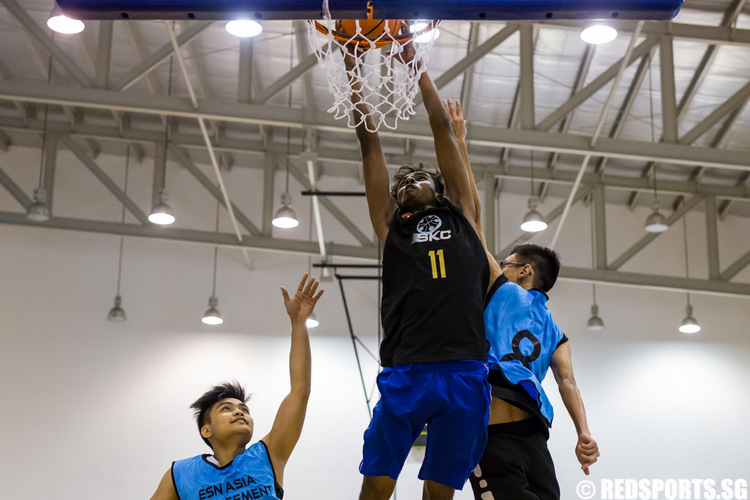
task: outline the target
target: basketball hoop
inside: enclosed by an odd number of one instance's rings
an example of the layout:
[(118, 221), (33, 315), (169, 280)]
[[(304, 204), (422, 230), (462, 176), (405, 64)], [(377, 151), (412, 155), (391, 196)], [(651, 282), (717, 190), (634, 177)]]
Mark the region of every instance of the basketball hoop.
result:
[[(372, 18), (372, 5), (368, 4), (368, 20), (332, 21), (328, 7), (328, 0), (323, 0), (323, 22), (308, 20), (308, 27), (313, 50), (328, 79), (330, 92), (334, 99), (334, 104), (328, 111), (338, 119), (347, 118), (347, 127), (354, 128), (364, 122), (369, 132), (376, 132), (382, 125), (395, 131), (399, 119), (408, 120), (414, 113), (414, 100), (418, 92), (418, 82), (421, 75), (427, 68), (430, 50), (436, 37), (436, 28), (440, 21), (431, 21), (418, 31), (409, 33), (402, 33), (403, 20), (378, 20)], [(355, 122), (353, 114), (354, 106), (351, 101), (352, 83), (359, 83), (361, 97), (367, 103), (370, 110), (368, 115), (358, 114), (359, 120)], [(393, 60), (403, 50), (403, 46), (419, 36), (419, 42), (414, 42), (416, 55), (407, 65)], [(349, 54), (355, 58), (354, 70), (347, 71), (344, 61), (344, 54)], [(372, 131), (366, 120), (367, 115), (372, 118)]]

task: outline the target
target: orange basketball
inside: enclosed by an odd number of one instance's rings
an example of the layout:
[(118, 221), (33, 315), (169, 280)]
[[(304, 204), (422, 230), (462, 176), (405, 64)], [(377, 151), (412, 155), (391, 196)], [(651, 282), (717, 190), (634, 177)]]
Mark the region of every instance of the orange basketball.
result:
[[(341, 20), (338, 27), (338, 31), (351, 37), (357, 36), (372, 39), (378, 39), (383, 34), (387, 26), (389, 34), (386, 35), (380, 40), (384, 43), (391, 43), (390, 38), (394, 38), (400, 34), (402, 20), (382, 20), (366, 19), (364, 20)], [(357, 32), (357, 22), (361, 31)]]

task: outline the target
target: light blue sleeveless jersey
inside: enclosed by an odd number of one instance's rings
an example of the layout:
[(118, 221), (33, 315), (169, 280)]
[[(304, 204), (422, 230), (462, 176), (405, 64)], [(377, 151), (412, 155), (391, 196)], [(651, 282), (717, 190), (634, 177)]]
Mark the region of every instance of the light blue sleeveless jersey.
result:
[(553, 320), (550, 312), (546, 305), (548, 299), (545, 293), (538, 290), (528, 291), (501, 275), (493, 285), (484, 312), (486, 334), (490, 349), (488, 360), (491, 369), (500, 369), (504, 377), (511, 385), (523, 388), (538, 405), (538, 411), (546, 421), (547, 425), (551, 425), (554, 412), (541, 384), (549, 368), (551, 357), (557, 347), (567, 339)]
[(275, 476), (265, 444), (260, 440), (249, 447), (229, 464), (221, 468), (209, 461), (213, 458), (209, 455), (201, 455), (173, 462), (172, 469), (172, 479), (180, 500), (269, 500), (273, 499), (280, 500), (283, 496), (283, 491), (276, 481)]

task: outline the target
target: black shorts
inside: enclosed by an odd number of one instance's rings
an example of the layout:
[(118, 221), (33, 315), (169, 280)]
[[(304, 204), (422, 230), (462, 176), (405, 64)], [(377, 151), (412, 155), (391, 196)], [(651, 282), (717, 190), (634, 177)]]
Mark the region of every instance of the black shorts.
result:
[(547, 447), (548, 431), (538, 419), (532, 417), (521, 421), (488, 426), (488, 440), (486, 448), (478, 466), (470, 477), (471, 486), (476, 500), (560, 500), (560, 492), (551, 456)]

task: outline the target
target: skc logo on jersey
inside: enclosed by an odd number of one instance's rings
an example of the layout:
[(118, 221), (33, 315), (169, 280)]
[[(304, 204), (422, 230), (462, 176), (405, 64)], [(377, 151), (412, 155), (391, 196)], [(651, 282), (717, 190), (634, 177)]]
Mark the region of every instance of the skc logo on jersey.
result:
[(414, 233), (412, 239), (412, 244), (451, 239), (451, 230), (439, 230), (442, 225), (442, 221), (440, 217), (436, 215), (426, 215), (417, 223), (417, 233)]

